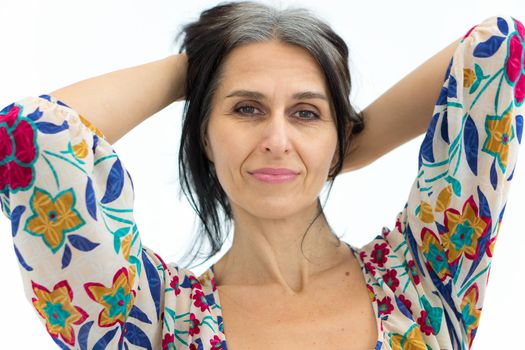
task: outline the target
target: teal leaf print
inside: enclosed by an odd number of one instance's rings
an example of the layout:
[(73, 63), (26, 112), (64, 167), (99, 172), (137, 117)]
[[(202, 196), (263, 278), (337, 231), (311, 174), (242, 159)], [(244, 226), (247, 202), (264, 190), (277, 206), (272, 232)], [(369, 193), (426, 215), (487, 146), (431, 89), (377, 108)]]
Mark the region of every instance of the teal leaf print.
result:
[(72, 256), (72, 254), (71, 250), (67, 244), (66, 243), (64, 250), (62, 258), (62, 269), (66, 268), (70, 264)]
[(21, 205), (19, 205), (12, 211), (11, 215), (11, 219), (12, 227), (11, 225), (12, 233), (12, 237), (15, 237), (18, 231), (20, 220), (21, 215), (25, 212), (25, 206)]
[(443, 309), (439, 307), (434, 307), (430, 304), (425, 296), (422, 296), (421, 300), (422, 300), (424, 308), (427, 313), (429, 321), (430, 321), (431, 325), (434, 330), (435, 334), (438, 334), (440, 331), (442, 321), (443, 313)]
[(20, 264), (24, 269), (28, 271), (32, 271), (34, 269), (26, 263), (23, 257), (19, 251), (16, 246), (14, 246), (15, 252), (15, 253)]
[(128, 233), (130, 229), (129, 227), (125, 227), (119, 229), (113, 233), (114, 235), (114, 248), (116, 253), (119, 253), (120, 251), (121, 243), (120, 239), (128, 234)]
[(468, 115), (466, 120), (464, 132), (465, 134), (464, 141), (465, 151), (467, 162), (474, 175), (478, 176), (477, 175), (477, 165), (478, 157), (479, 141), (478, 132), (475, 124), (470, 115)]
[(140, 328), (135, 325), (131, 323), (125, 323), (125, 337), (131, 344), (150, 350), (153, 348), (148, 337)]
[(490, 179), (493, 189), (496, 190), (498, 182), (498, 178), (495, 165), (496, 165), (496, 159), (494, 159), (490, 170)]
[(101, 203), (106, 204), (115, 200), (120, 197), (123, 187), (124, 183), (123, 168), (120, 159), (117, 159), (113, 165), (108, 176), (106, 186), (106, 190), (104, 196), (101, 200)]
[(498, 50), (506, 37), (496, 36), (491, 36), (487, 41), (479, 43), (474, 50), (473, 55), (476, 57), (485, 58), (493, 56)]
[(477, 64), (474, 65), (475, 69), (475, 73), (476, 79), (474, 83), (472, 85), (469, 91), (469, 94), (473, 94), (477, 89), (480, 85), (483, 80), (490, 77), (490, 75), (484, 75), (483, 72), (482, 68)]
[(106, 333), (103, 337), (99, 339), (95, 345), (94, 344), (93, 350), (105, 350), (107, 346), (111, 341), (114, 337), (119, 328), (120, 327), (116, 327), (116, 328)]
[(91, 177), (88, 177), (88, 181), (86, 185), (85, 195), (86, 201), (86, 207), (89, 213), (93, 219), (97, 220), (96, 200)]
[(455, 179), (449, 175), (445, 179), (447, 182), (451, 184), (454, 194), (459, 197), (460, 195), (461, 197), (461, 183), (456, 179)]
[(73, 246), (77, 249), (84, 252), (90, 251), (97, 247), (100, 243), (94, 243), (87, 239), (79, 235), (72, 234), (67, 236), (67, 237), (71, 244)]
[(90, 321), (82, 326), (79, 331), (78, 339), (80, 348), (80, 350), (88, 350), (87, 344), (89, 333), (90, 330), (94, 322), (95, 321)]

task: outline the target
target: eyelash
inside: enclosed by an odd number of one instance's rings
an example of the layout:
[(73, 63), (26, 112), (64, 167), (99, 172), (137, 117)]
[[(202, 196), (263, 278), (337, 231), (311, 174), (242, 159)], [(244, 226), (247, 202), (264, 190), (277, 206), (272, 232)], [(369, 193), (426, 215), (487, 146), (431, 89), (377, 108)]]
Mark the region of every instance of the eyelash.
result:
[[(258, 108), (252, 105), (248, 104), (245, 105), (241, 105), (234, 109), (234, 113), (235, 112), (238, 114), (245, 115), (249, 115), (253, 113), (243, 113), (239, 111), (243, 108), (251, 108), (258, 109)], [(320, 119), (320, 115), (310, 110), (301, 110), (297, 112), (308, 112), (312, 114), (314, 116), (309, 118), (304, 118), (298, 117), (298, 119), (307, 120), (311, 120)]]

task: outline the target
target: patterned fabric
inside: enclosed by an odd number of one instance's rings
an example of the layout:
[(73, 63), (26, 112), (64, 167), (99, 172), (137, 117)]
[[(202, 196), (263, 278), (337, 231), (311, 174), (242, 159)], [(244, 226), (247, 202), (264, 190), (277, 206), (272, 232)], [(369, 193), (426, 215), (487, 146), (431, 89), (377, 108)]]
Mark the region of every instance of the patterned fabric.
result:
[[(64, 349), (227, 349), (220, 303), (212, 267), (198, 277), (188, 270), (164, 262), (155, 253), (143, 246), (133, 216), (134, 189), (131, 177), (102, 133), (86, 119), (63, 103), (47, 95), (22, 99), (4, 108), (0, 113), (0, 200), (2, 212), (10, 219), (15, 252), (19, 262), (27, 296), (58, 347)], [(477, 331), (495, 244), (501, 223), (522, 137), (525, 93), (525, 28), (520, 22), (509, 16), (488, 18), (467, 33), (452, 57), (431, 121), (420, 149), (418, 173), (405, 206), (391, 229), (383, 228), (382, 233), (360, 249), (349, 246), (361, 265), (377, 320), (378, 338), (376, 349), (465, 349), (470, 347)]]

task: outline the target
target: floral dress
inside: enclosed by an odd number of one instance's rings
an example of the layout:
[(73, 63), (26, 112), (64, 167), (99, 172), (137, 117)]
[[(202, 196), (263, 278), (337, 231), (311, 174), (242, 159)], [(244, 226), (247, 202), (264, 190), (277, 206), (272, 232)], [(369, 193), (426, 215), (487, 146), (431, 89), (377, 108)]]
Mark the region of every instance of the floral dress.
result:
[[(0, 200), (2, 211), (11, 223), (15, 254), (18, 259), (27, 297), (58, 348), (66, 349), (227, 349), (227, 340), (212, 266), (198, 278), (189, 270), (165, 262), (151, 250), (143, 246), (133, 215), (134, 192), (132, 178), (100, 130), (70, 107), (46, 94), (14, 102), (0, 111)], [(418, 171), (407, 201), (391, 229), (383, 228), (382, 233), (362, 248), (349, 246), (361, 265), (377, 321), (377, 349), (469, 349), (477, 331), (495, 244), (501, 223), (522, 137), (525, 93), (525, 27), (511, 16), (488, 18), (468, 31), (454, 53), (447, 70), (442, 89), (420, 149)]]

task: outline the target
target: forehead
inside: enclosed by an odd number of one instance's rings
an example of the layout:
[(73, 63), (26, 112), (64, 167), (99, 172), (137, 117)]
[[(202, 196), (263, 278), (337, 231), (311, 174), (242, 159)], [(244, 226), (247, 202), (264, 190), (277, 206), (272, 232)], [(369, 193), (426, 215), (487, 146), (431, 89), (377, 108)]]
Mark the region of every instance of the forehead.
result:
[(240, 46), (231, 51), (223, 63), (221, 84), (224, 90), (235, 88), (252, 86), (256, 84), (262, 84), (281, 85), (286, 87), (302, 89), (307, 88), (327, 92), (324, 74), (314, 57), (307, 51), (300, 46), (274, 41), (258, 43), (252, 43)]

